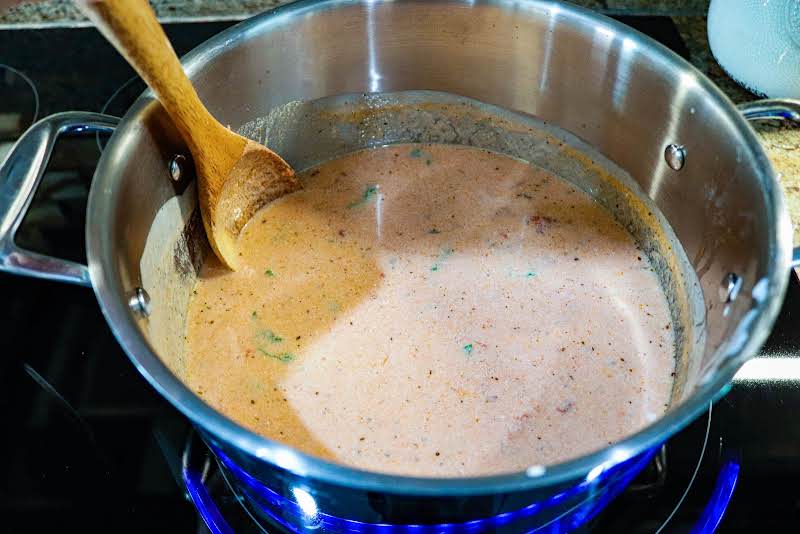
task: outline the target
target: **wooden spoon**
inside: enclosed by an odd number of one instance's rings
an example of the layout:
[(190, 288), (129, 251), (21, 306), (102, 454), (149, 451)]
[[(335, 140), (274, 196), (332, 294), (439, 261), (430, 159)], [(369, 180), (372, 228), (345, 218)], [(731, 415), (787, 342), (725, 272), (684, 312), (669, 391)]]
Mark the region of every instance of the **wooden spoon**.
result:
[(199, 204), (208, 240), (219, 259), (230, 269), (235, 269), (238, 263), (236, 240), (242, 228), (257, 210), (269, 202), (301, 188), (291, 167), (278, 155), (262, 145), (236, 134), (218, 122), (203, 105), (189, 80), (147, 0), (118, 0), (90, 1), (82, 0), (77, 4), (152, 89), (172, 119), (192, 154), (198, 180)]

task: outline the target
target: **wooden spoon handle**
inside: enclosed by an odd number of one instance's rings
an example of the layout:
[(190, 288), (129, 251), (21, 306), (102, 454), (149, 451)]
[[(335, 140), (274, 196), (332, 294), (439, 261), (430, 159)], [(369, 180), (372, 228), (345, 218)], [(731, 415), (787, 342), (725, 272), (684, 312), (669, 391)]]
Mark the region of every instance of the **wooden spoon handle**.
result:
[(147, 0), (77, 0), (78, 6), (94, 23), (102, 33), (128, 61), (154, 92), (170, 116), (192, 152), (196, 157), (204, 151), (205, 147), (214, 146), (215, 141), (228, 132), (205, 108), (182, 68), (181, 64)]

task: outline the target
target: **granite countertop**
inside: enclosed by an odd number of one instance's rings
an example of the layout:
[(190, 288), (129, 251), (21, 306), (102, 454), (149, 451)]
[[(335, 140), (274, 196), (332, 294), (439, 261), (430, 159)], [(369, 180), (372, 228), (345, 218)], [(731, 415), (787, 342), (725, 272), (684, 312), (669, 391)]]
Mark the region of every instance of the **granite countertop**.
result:
[[(159, 20), (170, 22), (216, 20), (243, 20), (253, 15), (275, 7), (287, 2), (280, 0), (150, 0)], [(40, 2), (25, 2), (0, 14), (0, 28), (19, 28), (61, 26), (80, 26), (89, 24), (88, 20), (82, 15), (71, 0), (45, 0)]]
[[(793, 239), (795, 246), (800, 246), (800, 128), (787, 128), (771, 123), (765, 123), (756, 127), (764, 146), (782, 185), (789, 214), (793, 224)], [(797, 271), (800, 275), (800, 267)]]

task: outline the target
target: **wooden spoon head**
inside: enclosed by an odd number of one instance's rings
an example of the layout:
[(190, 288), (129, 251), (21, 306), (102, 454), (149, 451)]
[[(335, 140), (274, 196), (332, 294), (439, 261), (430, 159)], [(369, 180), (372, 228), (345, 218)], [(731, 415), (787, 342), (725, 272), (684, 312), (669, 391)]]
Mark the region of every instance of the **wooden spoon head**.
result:
[(204, 172), (214, 172), (210, 169), (198, 169), (200, 184), (199, 200), (204, 223), (209, 241), (217, 256), (229, 269), (235, 270), (238, 265), (239, 255), (237, 243), (240, 232), (256, 212), (270, 202), (302, 188), (292, 168), (278, 155), (264, 146), (241, 137), (245, 141), (241, 156), (233, 165), (219, 188), (203, 186), (210, 181), (202, 179)]

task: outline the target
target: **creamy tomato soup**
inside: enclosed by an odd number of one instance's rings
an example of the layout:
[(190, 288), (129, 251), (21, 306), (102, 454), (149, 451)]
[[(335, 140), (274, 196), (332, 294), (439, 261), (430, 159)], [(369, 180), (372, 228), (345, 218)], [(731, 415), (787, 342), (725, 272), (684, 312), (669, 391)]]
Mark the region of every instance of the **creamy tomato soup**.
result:
[(670, 397), (674, 367), (674, 342), (667, 300), (646, 256), (612, 215), (573, 185), (526, 163), (480, 149), (445, 145), (398, 145), (353, 153), (311, 169), (301, 176), (305, 189), (276, 201), (258, 213), (246, 226), (240, 240), (242, 268), (230, 273), (212, 257), (205, 263), (190, 306), (186, 353), (189, 385), (213, 406), (250, 429), (314, 455), (368, 470), (419, 476), (459, 476), (492, 474), (559, 462), (602, 447), (636, 431), (664, 412)]

